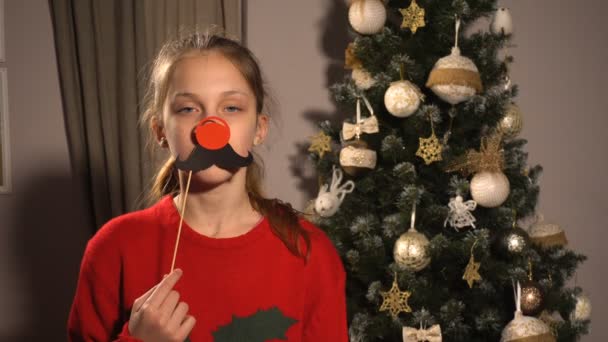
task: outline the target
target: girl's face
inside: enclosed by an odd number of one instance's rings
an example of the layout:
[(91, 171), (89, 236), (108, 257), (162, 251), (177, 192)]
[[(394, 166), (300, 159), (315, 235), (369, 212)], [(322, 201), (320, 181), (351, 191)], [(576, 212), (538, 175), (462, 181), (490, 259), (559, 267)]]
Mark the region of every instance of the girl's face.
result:
[[(192, 130), (201, 119), (211, 116), (217, 116), (225, 120), (230, 128), (230, 136), (229, 143), (239, 155), (246, 157), (253, 145), (261, 142), (266, 135), (268, 118), (264, 115), (257, 116), (255, 97), (247, 82), (238, 69), (220, 53), (213, 51), (202, 54), (192, 54), (181, 59), (175, 66), (169, 81), (169, 86), (163, 109), (161, 133), (166, 137), (171, 154), (175, 157), (185, 161), (195, 146), (192, 137)], [(216, 184), (228, 180), (233, 174), (214, 165), (197, 173), (195, 178), (202, 182), (209, 184)], [(245, 169), (241, 168), (238, 172)]]

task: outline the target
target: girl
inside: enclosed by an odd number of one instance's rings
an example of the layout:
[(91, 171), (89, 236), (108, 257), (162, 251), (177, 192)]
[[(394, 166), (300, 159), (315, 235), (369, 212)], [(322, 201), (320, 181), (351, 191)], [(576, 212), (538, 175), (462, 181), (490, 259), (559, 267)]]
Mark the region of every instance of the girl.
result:
[[(267, 134), (269, 118), (264, 109), (265, 92), (259, 67), (252, 53), (240, 44), (218, 34), (195, 33), (185, 38), (167, 43), (161, 50), (153, 66), (146, 110), (143, 115), (159, 145), (172, 155), (158, 173), (153, 189), (158, 201), (150, 208), (116, 217), (105, 224), (89, 242), (83, 257), (77, 288), (68, 323), (69, 336), (72, 341), (273, 341), (347, 341), (345, 294), (345, 273), (340, 259), (331, 242), (321, 230), (299, 217), (291, 206), (262, 197), (260, 188), (261, 168), (249, 155), (252, 147), (262, 143)], [(226, 153), (215, 155), (217, 135), (210, 127), (219, 126), (226, 141)], [(179, 247), (175, 256), (176, 269), (170, 273), (176, 241)], [(177, 231), (181, 219), (183, 223), (180, 236)], [(195, 171), (189, 176), (182, 168)]]

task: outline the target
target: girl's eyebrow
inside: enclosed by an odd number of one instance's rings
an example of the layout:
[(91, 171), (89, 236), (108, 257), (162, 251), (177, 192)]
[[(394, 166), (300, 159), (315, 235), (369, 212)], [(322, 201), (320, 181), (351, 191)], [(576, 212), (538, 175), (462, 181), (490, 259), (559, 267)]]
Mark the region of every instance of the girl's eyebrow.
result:
[[(174, 97), (174, 98), (181, 97), (186, 97), (190, 98), (194, 100), (198, 100), (198, 96), (196, 94), (188, 92), (177, 92)], [(222, 96), (237, 95), (247, 96), (247, 93), (244, 92), (239, 90), (228, 90), (221, 93)]]

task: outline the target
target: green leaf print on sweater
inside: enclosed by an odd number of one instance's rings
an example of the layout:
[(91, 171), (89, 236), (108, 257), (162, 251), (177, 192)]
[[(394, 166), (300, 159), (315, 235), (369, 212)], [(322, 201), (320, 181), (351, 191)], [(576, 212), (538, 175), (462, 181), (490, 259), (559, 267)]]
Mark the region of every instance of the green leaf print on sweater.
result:
[(233, 315), (233, 319), (229, 324), (219, 327), (217, 331), (213, 333), (214, 342), (240, 342), (244, 341), (251, 342), (263, 342), (272, 339), (286, 339), (285, 332), (298, 320), (285, 316), (278, 307), (273, 307), (267, 310), (260, 309), (255, 313), (249, 316), (243, 317), (238, 317)]

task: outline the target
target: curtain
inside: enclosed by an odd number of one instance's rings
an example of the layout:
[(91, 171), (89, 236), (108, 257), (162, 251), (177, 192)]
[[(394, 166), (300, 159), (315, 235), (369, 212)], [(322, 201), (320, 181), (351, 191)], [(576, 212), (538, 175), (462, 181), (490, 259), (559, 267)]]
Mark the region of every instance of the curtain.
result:
[(94, 231), (112, 217), (140, 208), (158, 163), (146, 147), (148, 140), (148, 128), (138, 125), (149, 67), (155, 54), (166, 39), (177, 35), (180, 29), (205, 28), (212, 24), (224, 27), (228, 34), (241, 38), (242, 34), (242, 0), (48, 0), (52, 18), (66, 130), (74, 180), (80, 183), (87, 199)]

